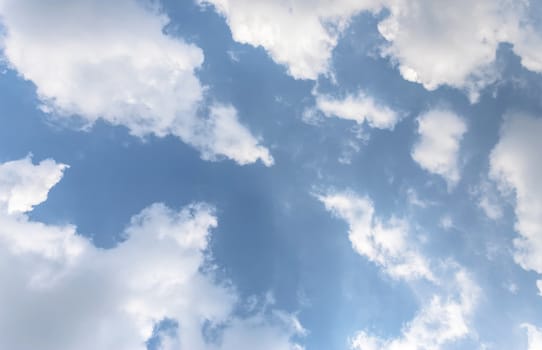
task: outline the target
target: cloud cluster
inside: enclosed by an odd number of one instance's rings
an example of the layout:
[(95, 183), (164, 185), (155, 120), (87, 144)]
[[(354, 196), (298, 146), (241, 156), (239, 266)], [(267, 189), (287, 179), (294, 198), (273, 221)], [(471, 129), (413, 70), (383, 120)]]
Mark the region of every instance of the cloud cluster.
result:
[[(261, 349), (290, 350), (302, 349), (291, 338), (304, 332), (294, 315), (264, 307), (252, 310), (247, 317), (239, 317), (233, 312), (240, 298), (231, 283), (217, 281), (206, 259), (210, 231), (218, 224), (212, 208), (202, 203), (192, 204), (178, 211), (169, 208), (162, 204), (153, 204), (132, 218), (124, 233), (124, 240), (113, 249), (98, 249), (88, 239), (78, 234), (72, 225), (50, 225), (31, 220), (27, 213), (34, 206), (46, 200), (47, 192), (57, 182), (66, 166), (48, 159), (34, 166), (30, 158), (0, 165), (0, 277), (2, 284), (0, 291), (0, 331), (0, 348), (18, 350), (95, 349), (144, 350), (148, 339), (157, 334), (156, 329), (162, 321), (169, 320), (175, 324), (174, 331), (162, 334), (161, 349), (239, 350), (239, 344), (255, 344), (258, 340), (267, 342)], [(8, 212), (9, 203), (22, 203), (15, 212)], [(212, 329), (212, 337), (203, 330)]]
[(389, 339), (373, 335), (366, 331), (360, 331), (349, 341), (352, 350), (389, 350), (410, 349), (433, 350), (440, 349), (471, 334), (470, 319), (475, 309), (480, 292), (479, 288), (465, 269), (452, 262), (441, 264), (438, 275), (431, 266), (428, 259), (417, 249), (408, 233), (408, 226), (404, 220), (391, 219), (385, 224), (376, 216), (373, 204), (367, 197), (362, 197), (350, 192), (332, 192), (319, 198), (328, 211), (347, 222), (349, 227), (349, 238), (356, 252), (374, 262), (392, 277), (401, 278), (412, 284), (424, 278), (435, 286), (437, 292), (421, 300), (422, 306), (412, 320), (405, 324), (398, 337)]
[[(98, 119), (127, 127), (132, 135), (142, 137), (152, 134), (159, 137), (173, 135), (205, 153), (207, 157), (228, 157), (241, 164), (252, 163), (260, 160), (268, 166), (273, 162), (269, 153), (238, 119), (236, 113), (212, 113), (223, 106), (212, 107), (210, 116), (206, 117), (205, 90), (196, 74), (204, 59), (203, 51), (196, 46), (165, 34), (164, 29), (169, 20), (153, 5), (135, 0), (120, 0), (113, 3), (105, 0), (57, 0), (54, 5), (37, 0), (26, 1), (0, 0), (0, 16), (3, 29), (1, 44), (5, 61), (25, 79), (35, 83), (42, 110), (57, 118), (79, 118), (85, 125), (91, 125)], [(224, 138), (236, 139), (236, 142), (223, 142)]]
[(424, 169), (431, 173), (442, 176), (447, 182), (449, 187), (453, 186), (460, 180), (460, 172), (458, 160), (461, 139), (467, 130), (467, 126), (464, 120), (452, 112), (440, 109), (436, 109), (426, 112), (417, 118), (419, 139), (412, 149), (412, 158)]
[(382, 8), (388, 11), (378, 25), (378, 30), (387, 43), (380, 48), (382, 56), (389, 57), (395, 63), (404, 79), (422, 84), (425, 88), (432, 90), (442, 85), (447, 85), (468, 91), (471, 101), (477, 101), (480, 90), (497, 79), (499, 74), (496, 64), (496, 53), (500, 43), (512, 43), (514, 52), (519, 56), (524, 67), (536, 72), (542, 72), (542, 59), (538, 53), (542, 47), (541, 26), (529, 16), (533, 6), (529, 1), (488, 0), (474, 1), (464, 0), (454, 1), (408, 0), (369, 0), (361, 1), (343, 0), (331, 2), (323, 0), (313, 1), (301, 0), (285, 1), (263, 0), (198, 0), (203, 4), (213, 4), (218, 13), (225, 17), (235, 41), (265, 48), (276, 62), (287, 66), (290, 75), (299, 79), (315, 79), (321, 74), (326, 74), (330, 72), (332, 51), (337, 44), (341, 34), (347, 27), (352, 17), (364, 11), (378, 13)]
[(202, 5), (211, 5), (226, 19), (235, 41), (257, 47), (262, 46), (276, 62), (286, 66), (289, 74), (296, 79), (317, 79), (319, 75), (328, 73), (330, 69), (332, 51), (336, 45), (343, 30), (347, 27), (352, 16), (362, 11), (378, 11), (380, 7), (380, 0), (340, 0), (331, 2), (327, 0), (296, 0), (292, 1), (256, 0), (197, 0)]

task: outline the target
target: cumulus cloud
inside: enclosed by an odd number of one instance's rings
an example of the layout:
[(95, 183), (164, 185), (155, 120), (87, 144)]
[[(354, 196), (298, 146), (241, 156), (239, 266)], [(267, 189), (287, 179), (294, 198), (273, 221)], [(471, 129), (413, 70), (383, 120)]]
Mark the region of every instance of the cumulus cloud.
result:
[(413, 286), (423, 278), (436, 288), (430, 295), (421, 297), (421, 307), (413, 319), (403, 326), (400, 336), (388, 339), (373, 335), (365, 330), (358, 332), (350, 341), (350, 348), (354, 350), (394, 350), (405, 349), (438, 350), (448, 344), (464, 338), (471, 334), (471, 317), (475, 309), (480, 292), (479, 288), (466, 270), (453, 261), (440, 262), (435, 269), (431, 269), (428, 259), (416, 249), (412, 239), (408, 234), (408, 227), (404, 220), (391, 219), (385, 224), (376, 216), (373, 204), (367, 197), (362, 197), (350, 192), (341, 192), (318, 197), (329, 211), (349, 224), (349, 237), (355, 251), (371, 260), (393, 277), (400, 277)]
[(315, 108), (328, 117), (335, 117), (354, 121), (359, 124), (367, 123), (371, 128), (388, 129), (392, 130), (400, 118), (399, 114), (390, 108), (376, 101), (371, 97), (360, 91), (354, 95), (348, 95), (343, 98), (338, 98), (323, 94), (316, 94), (316, 104)]
[[(9, 179), (10, 187), (0, 187), (0, 194), (5, 204), (14, 201), (27, 191), (10, 191), (11, 188), (21, 188), (28, 185), (29, 192), (35, 187), (27, 177), (28, 169), (35, 170), (32, 181), (36, 183), (40, 196), (25, 198), (26, 208), (10, 214), (4, 207), (0, 212), (0, 306), (3, 311), (0, 315), (0, 348), (17, 350), (96, 349), (146, 349), (146, 343), (163, 320), (175, 322), (175, 329), (162, 337), (161, 349), (228, 350), (239, 349), (238, 344), (251, 344), (257, 339), (268, 340), (268, 349), (296, 350), (301, 348), (291, 338), (304, 332), (294, 315), (266, 308), (260, 308), (246, 317), (237, 317), (233, 311), (240, 299), (231, 283), (217, 281), (207, 260), (210, 231), (218, 225), (213, 208), (201, 203), (192, 204), (180, 210), (173, 210), (162, 204), (153, 204), (132, 218), (123, 235), (125, 240), (112, 249), (98, 249), (88, 239), (78, 234), (72, 225), (49, 225), (31, 220), (27, 214), (32, 206), (44, 201), (47, 192), (56, 182), (64, 166), (51, 160), (33, 166), (28, 158), (20, 161), (24, 166), (0, 166), (0, 180)], [(204, 331), (205, 327), (215, 330), (216, 336), (209, 338)]]
[(532, 6), (529, 1), (485, 0), (475, 2), (467, 0), (451, 1), (411, 0), (385, 0), (390, 13), (378, 26), (379, 31), (389, 43), (382, 48), (382, 54), (391, 58), (397, 65), (402, 76), (407, 80), (420, 83), (428, 90), (432, 90), (442, 85), (447, 85), (468, 91), (472, 103), (477, 100), (481, 89), (500, 77), (496, 63), (496, 53), (500, 43), (511, 43), (515, 53), (519, 55), (525, 68), (538, 72), (542, 71), (542, 59), (538, 53), (542, 47), (541, 27), (529, 18)]
[(542, 215), (542, 166), (540, 162), (540, 151), (542, 147), (542, 141), (540, 137), (542, 130), (542, 119), (520, 113), (508, 114), (503, 124), (499, 141), (491, 153), (490, 160), (490, 175), (500, 186), (501, 191), (506, 194), (511, 194), (515, 196), (515, 213), (517, 220), (515, 227), (520, 236), (514, 240), (516, 251), (514, 255), (516, 261), (525, 269), (532, 270), (542, 274), (542, 223), (540, 219)]
[(60, 181), (64, 170), (68, 166), (64, 164), (59, 164), (50, 159), (44, 160), (37, 165), (33, 165), (30, 155), (25, 158), (18, 160), (0, 163), (0, 210), (6, 210), (10, 214), (30, 211), (32, 207), (41, 203), (46, 200), (50, 188)]
[(470, 333), (469, 318), (472, 314), (479, 295), (478, 287), (473, 282), (465, 271), (461, 270), (454, 275), (455, 288), (453, 292), (442, 295), (434, 295), (428, 303), (421, 308), (413, 319), (404, 326), (399, 337), (391, 339), (381, 338), (362, 331), (355, 335), (351, 341), (351, 349), (358, 350), (400, 350), (404, 349), (433, 350), (441, 349), (448, 344), (463, 338)]
[(480, 90), (497, 79), (499, 74), (495, 61), (498, 46), (502, 43), (511, 43), (515, 53), (519, 55), (522, 63), (526, 68), (536, 72), (542, 72), (542, 59), (538, 53), (542, 47), (541, 26), (529, 17), (529, 12), (536, 11), (528, 1), (484, 0), (475, 2), (467, 0), (454, 1), (408, 0), (369, 0), (361, 1), (343, 0), (331, 2), (323, 0), (313, 1), (302, 0), (284, 1), (260, 0), (197, 0), (202, 4), (212, 4), (218, 13), (225, 17), (235, 40), (241, 43), (264, 47), (275, 61), (286, 66), (290, 75), (300, 79), (313, 79), (330, 71), (332, 51), (337, 44), (341, 34), (348, 25), (352, 17), (363, 11), (377, 13), (384, 7), (388, 12), (378, 25), (378, 30), (387, 43), (380, 48), (383, 56), (389, 57), (406, 80), (421, 83), (425, 88), (432, 90), (442, 85), (447, 85), (468, 91), (471, 101), (476, 101)]
[(213, 5), (217, 12), (224, 16), (230, 28), (234, 40), (238, 42), (263, 47), (276, 62), (286, 66), (290, 75), (297, 79), (316, 79), (318, 75), (328, 73), (330, 67), (332, 50), (337, 44), (341, 32), (347, 27), (352, 16), (362, 11), (378, 11), (380, 4), (380, 0), (341, 0), (331, 2), (327, 0), (305, 0), (283, 1), (257, 0), (197, 0), (201, 4), (208, 4)]
[(349, 192), (339, 192), (318, 196), (318, 199), (325, 205), (326, 209), (349, 224), (349, 238), (355, 251), (361, 255), (366, 257), (380, 267), (393, 278), (400, 278), (408, 280), (423, 278), (434, 280), (427, 260), (410, 244), (409, 229), (407, 221), (394, 218), (383, 220), (376, 216), (372, 201), (366, 197), (361, 197)]
[(418, 117), (418, 132), (419, 138), (412, 150), (411, 156), (422, 168), (431, 173), (442, 176), (447, 182), (450, 187), (455, 185), (460, 179), (460, 171), (458, 161), (458, 155), (460, 147), (460, 141), (467, 130), (467, 126), (464, 120), (452, 112), (446, 110), (436, 109), (427, 112)]
[[(236, 129), (236, 137), (242, 137), (237, 144), (217, 141), (217, 129), (205, 121), (204, 89), (196, 74), (204, 59), (203, 51), (198, 47), (167, 35), (164, 30), (169, 19), (154, 6), (137, 0), (106, 1), (82, 0), (73, 1), (59, 0), (55, 2), (0, 0), (0, 16), (4, 31), (1, 42), (4, 60), (25, 79), (35, 83), (42, 110), (58, 118), (71, 118), (76, 116), (88, 126), (100, 118), (114, 125), (123, 125), (135, 136), (143, 137), (152, 134), (160, 137), (172, 135), (204, 152), (232, 159), (242, 164), (261, 160), (269, 166), (269, 156), (237, 118), (221, 118), (221, 129)], [(239, 152), (229, 149), (240, 145), (244, 148)], [(243, 157), (235, 158), (240, 153)]]
[(271, 166), (274, 161), (267, 148), (259, 145), (259, 141), (245, 128), (238, 122), (237, 112), (232, 106), (216, 105), (211, 107), (210, 114), (205, 131), (200, 135), (195, 143), (199, 145), (202, 150), (202, 155), (204, 159), (214, 159), (217, 154), (223, 154), (229, 158), (234, 159), (241, 164), (246, 164), (254, 162), (259, 159), (267, 166)]

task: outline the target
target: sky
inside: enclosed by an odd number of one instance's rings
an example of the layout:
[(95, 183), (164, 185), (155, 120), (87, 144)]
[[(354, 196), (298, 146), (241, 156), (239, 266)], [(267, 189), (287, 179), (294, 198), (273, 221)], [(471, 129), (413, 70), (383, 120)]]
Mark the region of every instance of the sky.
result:
[(351, 350), (542, 349), (542, 1), (538, 0), (129, 0), (0, 0), (0, 350)]

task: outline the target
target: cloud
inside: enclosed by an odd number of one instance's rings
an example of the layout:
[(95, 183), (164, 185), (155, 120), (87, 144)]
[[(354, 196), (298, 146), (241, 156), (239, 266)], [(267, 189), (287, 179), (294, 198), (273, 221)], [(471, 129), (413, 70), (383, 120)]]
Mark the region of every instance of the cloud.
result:
[(341, 34), (348, 26), (352, 17), (366, 10), (376, 14), (385, 7), (387, 14), (378, 24), (378, 30), (387, 43), (380, 47), (381, 54), (395, 63), (404, 79), (422, 84), (426, 89), (433, 90), (442, 85), (447, 85), (467, 91), (472, 102), (477, 100), (481, 89), (500, 78), (496, 62), (496, 53), (500, 43), (510, 43), (526, 68), (536, 72), (542, 72), (542, 59), (538, 53), (542, 47), (541, 28), (528, 14), (538, 9), (527, 1), (485, 0), (473, 2), (468, 0), (453, 1), (409, 0), (371, 0), (361, 1), (343, 0), (331, 2), (323, 0), (313, 1), (302, 0), (284, 1), (260, 0), (198, 0), (200, 4), (212, 4), (218, 13), (225, 17), (235, 41), (265, 48), (275, 62), (286, 66), (290, 75), (298, 79), (316, 79), (321, 74), (326, 74), (330, 71), (332, 51), (336, 47)]
[(460, 141), (467, 130), (467, 126), (463, 119), (452, 112), (444, 110), (436, 109), (427, 112), (418, 117), (418, 132), (419, 138), (412, 150), (411, 156), (422, 168), (431, 173), (442, 176), (447, 182), (449, 187), (453, 186), (460, 180), (460, 171), (458, 163), (458, 156), (460, 145)]
[(409, 229), (407, 222), (396, 218), (392, 218), (388, 220), (382, 220), (376, 216), (372, 201), (366, 197), (361, 197), (349, 192), (339, 192), (318, 196), (318, 199), (325, 205), (326, 209), (349, 224), (349, 238), (355, 251), (361, 255), (366, 257), (380, 267), (393, 278), (409, 280), (423, 278), (433, 281), (433, 276), (428, 263), (424, 257), (410, 244)]
[(315, 94), (316, 104), (315, 108), (321, 112), (325, 117), (335, 117), (354, 121), (359, 124), (367, 123), (371, 128), (387, 129), (392, 130), (400, 119), (399, 113), (382, 104), (377, 102), (371, 97), (360, 91), (354, 95), (348, 95), (340, 99), (335, 97), (323, 94)]
[(443, 295), (435, 295), (418, 312), (413, 319), (404, 326), (399, 337), (391, 339), (387, 339), (374, 336), (364, 331), (359, 332), (351, 341), (351, 349), (358, 350), (401, 350), (405, 349), (432, 350), (442, 349), (445, 345), (461, 339), (470, 334), (469, 318), (472, 314), (479, 295), (478, 287), (473, 282), (465, 271), (460, 270), (453, 278), (457, 288), (454, 292)]
[(527, 350), (534, 350), (541, 349), (542, 347), (542, 330), (530, 324), (523, 324), (522, 327), (526, 329), (528, 338), (528, 343)]
[(537, 52), (542, 48), (541, 29), (529, 16), (530, 11), (537, 11), (529, 1), (483, 0), (474, 2), (467, 0), (452, 1), (410, 0), (386, 0), (389, 15), (378, 24), (378, 30), (389, 43), (382, 48), (382, 54), (391, 58), (398, 66), (400, 72), (404, 79), (422, 84), (427, 90), (433, 90), (442, 85), (447, 85), (468, 91), (472, 103), (477, 100), (481, 89), (498, 79), (500, 74), (496, 62), (496, 53), (500, 43), (510, 43), (526, 68), (536, 72), (542, 72), (542, 59)]
[(500, 139), (490, 155), (490, 177), (497, 182), (503, 194), (513, 194), (515, 198), (515, 212), (517, 220), (515, 227), (520, 236), (513, 241), (516, 249), (514, 256), (515, 260), (525, 269), (542, 273), (542, 223), (540, 219), (542, 215), (542, 165), (540, 165), (540, 149), (542, 149), (542, 141), (540, 137), (542, 130), (542, 119), (519, 113), (507, 114), (501, 129)]
[(262, 46), (276, 62), (286, 66), (289, 74), (296, 79), (316, 79), (319, 75), (329, 73), (332, 50), (337, 44), (340, 34), (347, 27), (352, 16), (362, 11), (378, 11), (380, 4), (380, 0), (341, 0), (332, 2), (325, 0), (310, 1), (306, 0), (282, 1), (258, 0), (197, 0), (202, 5), (213, 5), (216, 11), (225, 17), (235, 41), (257, 47)]
[(366, 197), (362, 197), (350, 192), (341, 192), (318, 197), (324, 204), (327, 210), (348, 223), (350, 240), (356, 252), (374, 262), (392, 277), (404, 279), (412, 287), (424, 279), (434, 287), (430, 294), (421, 296), (421, 307), (413, 319), (402, 327), (400, 337), (388, 339), (373, 335), (365, 330), (358, 332), (350, 341), (350, 348), (354, 350), (399, 350), (406, 349), (437, 350), (442, 348), (447, 344), (460, 340), (471, 334), (471, 318), (479, 298), (480, 290), (465, 268), (450, 260), (442, 261), (431, 270), (429, 260), (417, 250), (412, 238), (408, 236), (408, 227), (405, 220), (391, 219), (385, 224), (377, 217), (372, 202)]
[[(154, 6), (135, 0), (108, 1), (104, 0), (60, 0), (50, 3), (34, 0), (22, 2), (13, 0), (0, 0), (0, 15), (4, 31), (1, 42), (5, 61), (25, 79), (35, 83), (42, 110), (57, 118), (78, 118), (89, 127), (100, 118), (111, 124), (126, 126), (134, 136), (143, 137), (152, 134), (160, 137), (172, 135), (206, 153), (212, 152), (215, 157), (228, 157), (241, 164), (250, 163), (260, 160), (269, 165), (269, 157), (247, 129), (235, 118), (229, 118), (228, 124), (237, 131), (236, 136), (243, 137), (238, 144), (227, 144), (234, 147), (240, 145), (244, 147), (240, 152), (223, 147), (224, 143), (217, 140), (217, 129), (210, 129), (205, 117), (205, 89), (196, 75), (204, 60), (203, 52), (199, 47), (168, 35), (163, 31), (169, 20)], [(235, 158), (240, 153), (243, 158)]]
[(238, 122), (237, 112), (232, 106), (215, 105), (210, 108), (210, 114), (205, 131), (196, 142), (202, 150), (202, 155), (204, 159), (214, 159), (217, 154), (223, 154), (229, 158), (234, 159), (240, 164), (248, 164), (260, 160), (267, 166), (273, 165), (274, 161), (267, 148), (260, 146), (258, 140), (245, 128)]
[[(0, 306), (3, 311), (0, 315), (0, 348), (17, 350), (96, 349), (143, 350), (159, 324), (166, 319), (176, 323), (175, 330), (162, 335), (161, 349), (183, 348), (198, 350), (238, 350), (237, 344), (248, 344), (255, 339), (268, 339), (269, 349), (301, 350), (292, 338), (305, 332), (294, 315), (272, 309), (272, 305), (256, 309), (243, 318), (234, 313), (240, 299), (231, 283), (218, 281), (208, 260), (208, 244), (211, 230), (218, 225), (213, 208), (203, 203), (195, 203), (178, 210), (171, 209), (162, 204), (153, 204), (134, 216), (123, 234), (124, 240), (112, 249), (101, 249), (94, 246), (90, 240), (78, 234), (72, 225), (49, 225), (31, 220), (27, 213), (33, 206), (45, 200), (43, 195), (26, 200), (27, 205), (23, 212), (10, 213), (6, 210), (0, 211)], [(28, 158), (17, 161), (25, 166), (0, 166), (0, 179), (10, 179), (13, 188), (34, 187), (28, 180), (28, 169), (35, 170), (35, 180), (41, 193), (46, 193), (56, 182), (64, 166), (49, 160), (33, 166)], [(20, 197), (20, 192), (9, 191), (10, 187), (1, 186), (0, 196), (6, 204)], [(205, 336), (205, 328), (213, 330), (214, 337)], [(44, 179), (56, 179), (42, 186)]]
[(32, 164), (31, 155), (19, 160), (4, 163), (0, 163), (0, 210), (6, 210), (10, 214), (31, 211), (32, 207), (41, 203), (46, 200), (50, 188), (60, 181), (63, 172), (68, 166), (64, 164), (58, 164), (50, 159), (44, 160), (36, 166)]

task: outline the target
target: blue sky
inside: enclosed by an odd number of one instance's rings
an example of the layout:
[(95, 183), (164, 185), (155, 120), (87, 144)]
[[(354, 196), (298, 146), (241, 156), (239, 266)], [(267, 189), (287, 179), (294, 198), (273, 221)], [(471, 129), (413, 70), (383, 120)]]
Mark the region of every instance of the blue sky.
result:
[(541, 2), (388, 0), (349, 1), (147, 0), (56, 0), (51, 2), (0, 0), (2, 67), (0, 87), (0, 348), (13, 350), (158, 349), (223, 350), (244, 349), (297, 350), (498, 349), (542, 350), (542, 141), (542, 33)]

